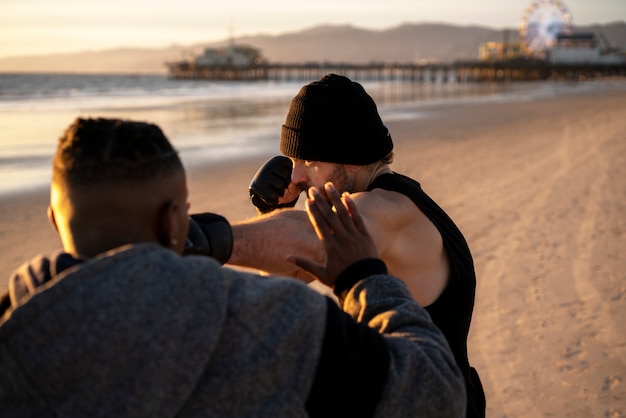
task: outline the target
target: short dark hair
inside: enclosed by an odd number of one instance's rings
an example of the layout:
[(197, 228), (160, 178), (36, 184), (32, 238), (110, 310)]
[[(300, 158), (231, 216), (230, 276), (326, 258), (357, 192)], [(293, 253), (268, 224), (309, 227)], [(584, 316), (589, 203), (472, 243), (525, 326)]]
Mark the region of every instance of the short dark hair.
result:
[(77, 118), (69, 127), (59, 141), (53, 161), (53, 180), (62, 182), (73, 187), (105, 183), (134, 182), (156, 178), (184, 170), (182, 164), (176, 151), (158, 126), (149, 123), (100, 118), (96, 119), (87, 119)]

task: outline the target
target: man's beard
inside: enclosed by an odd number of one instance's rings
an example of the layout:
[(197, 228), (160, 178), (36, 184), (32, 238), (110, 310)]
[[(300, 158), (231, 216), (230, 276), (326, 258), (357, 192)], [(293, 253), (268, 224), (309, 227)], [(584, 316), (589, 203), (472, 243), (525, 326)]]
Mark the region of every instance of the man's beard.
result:
[(298, 183), (297, 186), (302, 190), (306, 192), (309, 188), (313, 186), (317, 187), (324, 197), (327, 198), (326, 194), (323, 187), (326, 182), (332, 182), (339, 193), (347, 192), (352, 193), (354, 192), (354, 181), (348, 177), (346, 167), (343, 165), (337, 165), (332, 171), (322, 184), (316, 185), (310, 182), (302, 183)]

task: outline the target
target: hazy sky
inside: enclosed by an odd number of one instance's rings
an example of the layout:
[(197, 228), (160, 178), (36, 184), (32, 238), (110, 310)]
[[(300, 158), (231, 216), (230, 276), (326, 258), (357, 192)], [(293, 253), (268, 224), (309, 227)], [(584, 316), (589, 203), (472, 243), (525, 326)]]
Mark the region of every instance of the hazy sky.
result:
[[(385, 29), (404, 23), (436, 22), (463, 25), (478, 25), (496, 28), (515, 28), (532, 0), (310, 0), (306, 1), (290, 0), (0, 0), (0, 57), (16, 55), (103, 49), (120, 46), (131, 47), (156, 47), (178, 44), (184, 45), (226, 39), (233, 27), (235, 36), (260, 33), (277, 34), (304, 29), (323, 23), (336, 24), (347, 24), (370, 29)], [(626, 20), (626, 0), (566, 0), (565, 4), (572, 14), (574, 24), (606, 23)]]

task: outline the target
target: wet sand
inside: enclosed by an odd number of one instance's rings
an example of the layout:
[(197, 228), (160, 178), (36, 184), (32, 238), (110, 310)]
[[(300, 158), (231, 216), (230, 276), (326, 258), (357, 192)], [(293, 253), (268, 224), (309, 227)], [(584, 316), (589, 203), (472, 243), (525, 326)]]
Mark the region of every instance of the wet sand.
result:
[[(588, 92), (554, 98), (419, 108), (429, 116), (425, 119), (392, 121), (388, 124), (396, 145), (393, 169), (418, 179), (426, 191), (449, 213), (466, 236), (474, 256), (478, 280), (476, 304), (469, 340), (470, 363), (477, 368), (486, 390), (488, 417), (584, 416), (589, 417), (617, 417), (626, 414), (626, 158), (626, 90), (621, 88), (600, 93)], [(9, 273), (27, 258), (59, 249), (59, 241), (46, 219), (47, 190), (0, 198), (0, 284), (4, 289)], [(189, 172), (190, 198), (193, 212), (210, 211), (222, 214), (234, 222), (256, 215), (246, 193), (250, 178), (265, 158), (252, 158), (238, 162), (195, 169)]]

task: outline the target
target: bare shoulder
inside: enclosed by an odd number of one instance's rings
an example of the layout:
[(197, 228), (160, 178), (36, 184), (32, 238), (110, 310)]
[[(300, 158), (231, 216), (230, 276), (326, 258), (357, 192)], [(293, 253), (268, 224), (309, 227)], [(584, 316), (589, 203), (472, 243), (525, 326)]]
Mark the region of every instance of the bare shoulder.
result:
[(421, 210), (406, 196), (397, 192), (378, 189), (366, 192), (356, 193), (351, 196), (355, 202), (375, 238), (382, 239), (388, 243), (384, 247), (401, 245), (411, 247), (428, 247), (419, 249), (429, 252), (435, 249), (441, 248), (441, 235), (435, 226)]
[(380, 189), (376, 189), (371, 191), (356, 193), (351, 195), (358, 207), (361, 214), (368, 219), (381, 223), (389, 227), (394, 225), (401, 226), (409, 223), (418, 222), (425, 217), (413, 202), (406, 196), (397, 192)]
[(409, 288), (414, 298), (423, 306), (427, 306), (438, 298), (447, 283), (448, 267), (442, 236), (436, 227), (424, 213), (406, 196), (398, 192), (376, 189), (368, 192), (357, 193), (352, 195), (381, 256), (388, 266), (389, 272), (403, 279)]

